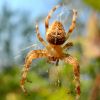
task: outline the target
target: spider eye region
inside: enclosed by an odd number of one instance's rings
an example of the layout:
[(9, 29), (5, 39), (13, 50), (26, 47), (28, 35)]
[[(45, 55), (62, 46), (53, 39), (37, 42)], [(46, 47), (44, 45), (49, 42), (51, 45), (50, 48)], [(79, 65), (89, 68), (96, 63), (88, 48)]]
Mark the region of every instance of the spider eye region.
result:
[(53, 22), (47, 31), (46, 36), (47, 41), (51, 44), (58, 45), (60, 45), (64, 43), (66, 39), (65, 34), (66, 34), (63, 26), (61, 22), (57, 21), (56, 21), (54, 22)]

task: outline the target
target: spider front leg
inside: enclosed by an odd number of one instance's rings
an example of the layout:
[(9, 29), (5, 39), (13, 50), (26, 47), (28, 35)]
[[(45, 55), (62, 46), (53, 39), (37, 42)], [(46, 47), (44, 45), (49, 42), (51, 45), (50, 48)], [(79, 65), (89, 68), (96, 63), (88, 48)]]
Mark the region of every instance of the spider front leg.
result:
[(47, 48), (47, 44), (46, 43), (41, 36), (39, 31), (38, 24), (36, 24), (36, 29), (37, 37), (42, 44)]
[(39, 32), (39, 29), (37, 23), (36, 26), (37, 37), (39, 40), (45, 47), (48, 51), (53, 48), (50, 47), (52, 46), (47, 45), (46, 43), (41, 36)]
[(73, 14), (72, 23), (67, 33), (66, 34), (66, 40), (67, 40), (74, 29), (76, 24), (77, 11), (74, 9), (73, 10)]
[(76, 90), (76, 99), (74, 100), (79, 100), (80, 96), (80, 67), (78, 61), (74, 58), (68, 54), (67, 54), (65, 58), (64, 59), (65, 62), (71, 64), (73, 67), (74, 74), (74, 78)]
[(42, 58), (47, 56), (47, 54), (46, 50), (33, 50), (29, 52), (25, 59), (25, 65), (24, 69), (22, 73), (22, 78), (20, 82), (20, 85), (24, 93), (28, 93), (27, 92), (24, 86), (25, 82), (27, 79), (26, 79), (28, 71), (29, 71), (30, 65), (31, 64), (33, 59)]
[(62, 5), (58, 5), (54, 7), (49, 13), (45, 20), (45, 27), (47, 33), (47, 29), (49, 28), (49, 21), (54, 11)]

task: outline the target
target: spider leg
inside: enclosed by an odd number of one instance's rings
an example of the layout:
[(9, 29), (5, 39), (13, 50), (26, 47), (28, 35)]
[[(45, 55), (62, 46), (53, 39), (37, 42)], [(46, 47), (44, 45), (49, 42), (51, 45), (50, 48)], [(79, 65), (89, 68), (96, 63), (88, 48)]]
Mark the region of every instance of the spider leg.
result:
[(24, 86), (25, 82), (27, 79), (27, 74), (29, 70), (30, 66), (30, 64), (31, 64), (33, 59), (42, 58), (46, 57), (47, 55), (47, 54), (46, 50), (33, 50), (29, 52), (25, 59), (25, 66), (22, 73), (22, 77), (20, 83), (20, 85), (24, 93), (28, 93), (27, 92)]
[(36, 26), (37, 37), (41, 43), (45, 46), (48, 51), (53, 48), (50, 47), (52, 46), (47, 45), (46, 43), (41, 36), (39, 32), (39, 29), (37, 23)]
[(73, 10), (73, 14), (72, 23), (67, 33), (66, 34), (66, 40), (67, 40), (74, 29), (76, 24), (77, 11), (74, 9)]
[(63, 45), (62, 46), (63, 49), (66, 49), (67, 47), (67, 49), (71, 47), (72, 45), (73, 47), (73, 43), (71, 42), (67, 42), (67, 44)]
[(36, 25), (36, 29), (37, 37), (42, 44), (46, 47), (47, 47), (47, 44), (46, 43), (41, 36), (39, 32), (39, 29), (37, 23)]
[(45, 26), (46, 32), (49, 26), (49, 21), (53, 13), (56, 9), (60, 7), (60, 5), (56, 5), (49, 13), (45, 20)]
[(67, 54), (65, 58), (64, 59), (65, 62), (70, 64), (73, 65), (74, 77), (75, 84), (76, 90), (76, 99), (74, 100), (79, 100), (80, 96), (80, 67), (78, 61), (74, 58), (68, 54)]

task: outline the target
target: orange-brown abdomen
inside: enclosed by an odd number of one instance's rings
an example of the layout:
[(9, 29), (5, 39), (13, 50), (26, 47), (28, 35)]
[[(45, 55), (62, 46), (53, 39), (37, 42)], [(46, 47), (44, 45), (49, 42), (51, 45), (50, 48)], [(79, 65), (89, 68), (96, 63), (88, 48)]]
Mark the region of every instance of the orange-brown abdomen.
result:
[(53, 22), (47, 31), (46, 36), (47, 41), (51, 44), (58, 45), (60, 45), (64, 43), (66, 39), (65, 34), (66, 34), (63, 26), (61, 22), (57, 21), (56, 21), (54, 22)]

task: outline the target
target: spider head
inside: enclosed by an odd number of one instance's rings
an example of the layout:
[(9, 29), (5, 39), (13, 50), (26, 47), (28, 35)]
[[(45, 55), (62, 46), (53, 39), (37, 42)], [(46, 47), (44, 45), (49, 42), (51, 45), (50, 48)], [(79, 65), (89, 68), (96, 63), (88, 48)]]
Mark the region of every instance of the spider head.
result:
[(64, 43), (66, 39), (65, 34), (66, 34), (63, 26), (61, 22), (57, 21), (56, 21), (54, 22), (53, 22), (47, 31), (46, 36), (47, 41), (51, 44), (56, 45), (60, 45)]

